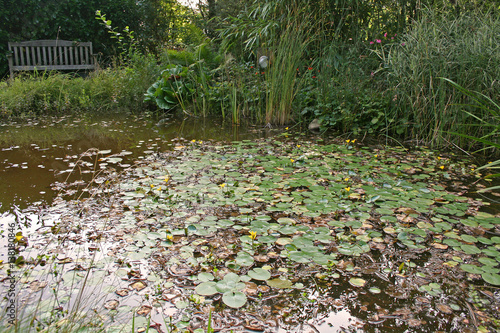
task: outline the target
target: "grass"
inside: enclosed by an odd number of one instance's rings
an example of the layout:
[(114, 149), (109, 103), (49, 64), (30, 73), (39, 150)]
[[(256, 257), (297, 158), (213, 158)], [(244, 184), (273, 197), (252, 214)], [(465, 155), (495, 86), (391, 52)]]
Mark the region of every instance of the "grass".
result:
[[(405, 136), (442, 145), (447, 140), (454, 140), (449, 136), (443, 136), (444, 131), (460, 131), (472, 133), (481, 137), (486, 129), (460, 110), (465, 103), (467, 96), (456, 91), (438, 77), (446, 77), (469, 91), (480, 91), (487, 96), (498, 96), (500, 92), (498, 80), (500, 76), (500, 52), (498, 48), (500, 41), (500, 18), (488, 13), (475, 12), (455, 18), (448, 18), (426, 9), (422, 18), (413, 24), (411, 30), (400, 40), (401, 46), (392, 51), (387, 78), (391, 82), (398, 99), (398, 108), (394, 110), (397, 118), (404, 119), (412, 124), (406, 128)], [(486, 116), (481, 109), (466, 107), (468, 112), (480, 118)], [(462, 145), (468, 145), (467, 141), (458, 142)]]
[(8, 82), (1, 82), (4, 89), (0, 89), (0, 118), (23, 118), (38, 115), (62, 115), (80, 113), (105, 113), (113, 111), (128, 111), (146, 108), (142, 102), (144, 93), (159, 73), (159, 68), (154, 59), (150, 57), (135, 56), (128, 67), (119, 67), (100, 70), (89, 73), (85, 78), (74, 74), (66, 74), (55, 72), (22, 72)]
[(280, 36), (274, 47), (271, 47), (276, 50), (270, 58), (270, 65), (266, 75), (266, 91), (265, 122), (267, 123), (283, 125), (289, 123), (293, 117), (293, 103), (298, 91), (300, 88), (300, 82), (297, 78), (297, 70), (308, 46), (312, 39), (305, 23), (308, 19), (299, 15), (295, 15), (295, 10), (290, 10), (289, 16), (290, 18), (285, 30)]
[[(156, 105), (142, 103), (144, 91), (155, 81), (165, 64), (181, 63), (189, 67), (189, 82), (193, 84), (195, 94), (188, 100), (182, 100), (182, 110), (197, 117), (218, 114), (230, 116), (236, 124), (243, 118), (249, 118), (258, 123), (283, 125), (295, 121), (309, 121), (318, 117), (323, 127), (359, 136), (365, 134), (390, 136), (402, 141), (439, 146), (456, 145), (466, 150), (475, 144), (464, 136), (458, 137), (447, 133), (460, 131), (482, 138), (489, 129), (478, 120), (490, 116), (482, 109), (465, 106), (466, 114), (459, 105), (467, 104), (468, 96), (458, 92), (438, 77), (446, 77), (468, 90), (480, 92), (491, 98), (500, 94), (499, 78), (500, 74), (500, 18), (488, 12), (470, 11), (459, 17), (423, 9), (420, 18), (409, 26), (408, 31), (395, 36), (384, 37), (384, 31), (370, 38), (383, 42), (369, 45), (369, 39), (347, 40), (340, 35), (328, 40), (316, 28), (314, 17), (306, 20), (301, 10), (290, 6), (274, 32), (278, 37), (267, 40), (262, 39), (259, 46), (268, 51), (271, 65), (263, 71), (250, 61), (227, 54), (225, 62), (211, 47), (204, 44), (191, 50), (167, 51), (158, 59), (148, 56), (135, 54), (126, 67), (116, 67), (92, 73), (85, 78), (59, 74), (34, 73), (21, 75), (9, 82), (2, 82), (0, 92), (0, 116), (7, 118), (46, 114), (58, 114), (92, 112), (103, 113), (114, 111), (140, 111)], [(314, 68), (314, 75), (303, 69)]]

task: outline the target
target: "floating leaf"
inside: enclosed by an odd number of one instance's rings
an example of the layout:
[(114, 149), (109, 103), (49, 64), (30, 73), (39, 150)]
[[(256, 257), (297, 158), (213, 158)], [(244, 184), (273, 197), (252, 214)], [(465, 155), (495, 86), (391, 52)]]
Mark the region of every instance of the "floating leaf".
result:
[(475, 265), (469, 264), (463, 264), (459, 267), (463, 270), (470, 273), (475, 274), (479, 274), (483, 273), (483, 270), (479, 267)]
[(490, 273), (483, 273), (482, 276), (483, 280), (491, 284), (496, 285), (500, 285), (500, 274)]
[(361, 278), (351, 278), (349, 281), (349, 283), (353, 286), (358, 287), (362, 287), (366, 284), (366, 280), (365, 280)]
[(274, 288), (283, 289), (289, 288), (292, 286), (292, 282), (289, 280), (280, 278), (276, 278), (274, 279), (268, 280), (266, 281), (269, 286)]
[(216, 288), (216, 282), (210, 281), (208, 282), (204, 282), (195, 287), (195, 291), (197, 294), (205, 296), (210, 296), (215, 294), (219, 292)]
[(260, 268), (254, 268), (247, 273), (250, 277), (256, 280), (263, 280), (261, 281), (268, 280), (271, 276), (271, 274), (267, 270)]
[(247, 302), (247, 298), (245, 294), (239, 291), (228, 291), (223, 294), (222, 299), (225, 304), (230, 307), (235, 308), (239, 308), (243, 306)]

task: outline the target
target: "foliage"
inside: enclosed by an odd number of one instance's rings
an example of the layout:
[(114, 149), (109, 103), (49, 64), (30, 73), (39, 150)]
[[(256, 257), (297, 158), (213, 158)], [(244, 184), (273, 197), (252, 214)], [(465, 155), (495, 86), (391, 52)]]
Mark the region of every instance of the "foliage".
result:
[(192, 95), (194, 91), (191, 83), (186, 80), (188, 69), (187, 67), (171, 65), (161, 72), (160, 79), (153, 84), (147, 91), (144, 101), (152, 101), (156, 103), (159, 108), (166, 110), (172, 109), (179, 105), (185, 110), (185, 103)]
[[(91, 304), (81, 310), (99, 314), (92, 322), (110, 330), (122, 331), (126, 328), (149, 326), (148, 317), (153, 304), (173, 308), (175, 323), (170, 322), (170, 331), (198, 325), (211, 313), (220, 330), (241, 330), (249, 322), (263, 331), (270, 327), (265, 318), (255, 316), (255, 307), (278, 305), (291, 309), (287, 315), (275, 318), (285, 331), (299, 331), (305, 321), (315, 325), (340, 307), (351, 313), (374, 298), (373, 294), (381, 294), (379, 305), (356, 312), (356, 327), (384, 328), (387, 322), (372, 322), (375, 315), (411, 309), (415, 319), (427, 316), (429, 308), (439, 310), (424, 321), (410, 322), (421, 331), (466, 329), (474, 315), (462, 302), (464, 298), (483, 313), (477, 322), (493, 330), (498, 327), (497, 301), (474, 290), (485, 291), (500, 285), (498, 217), (478, 210), (484, 202), (463, 196), (463, 188), (478, 176), (470, 162), (425, 149), (408, 150), (400, 147), (370, 147), (355, 140), (326, 139), (321, 145), (286, 131), (279, 137), (214, 144), (178, 139), (175, 148), (123, 169), (103, 171), (87, 190), (91, 198), (60, 201), (42, 212), (48, 217), (57, 212), (60, 217), (48, 231), (36, 237), (37, 242), (47, 244), (46, 252), (60, 250), (53, 258), (33, 258), (26, 254), (26, 278), (34, 283), (19, 284), (19, 297), (45, 295), (45, 300), (20, 306), (20, 328), (26, 330), (32, 325), (49, 330), (71, 318), (75, 290), (92, 292)], [(95, 169), (96, 165), (115, 163), (128, 152), (94, 151), (84, 153), (85, 160), (75, 163), (75, 168)], [(402, 314), (392, 320), (396, 329), (403, 330), (410, 326)], [(80, 245), (83, 234), (101, 238), (91, 247)], [(110, 249), (107, 256), (95, 256), (95, 248)], [(426, 307), (413, 309), (416, 299), (425, 300)], [(87, 162), (89, 157), (95, 158), (97, 164)], [(77, 259), (80, 270), (72, 269)], [(457, 188), (447, 186), (452, 179)], [(242, 319), (238, 324), (228, 319)]]
[[(398, 106), (395, 110), (394, 118), (405, 119), (412, 125), (406, 128), (404, 136), (417, 138), (440, 145), (446, 140), (453, 140), (449, 137), (442, 137), (444, 131), (460, 131), (474, 133), (479, 137), (483, 136), (485, 128), (478, 126), (477, 118), (471, 117), (461, 111), (459, 105), (464, 103), (464, 94), (458, 94), (445, 82), (437, 78), (446, 77), (468, 90), (481, 92), (490, 98), (500, 95), (500, 86), (498, 82), (500, 75), (500, 52), (498, 48), (500, 41), (500, 19), (492, 13), (475, 12), (455, 18), (441, 16), (431, 11), (425, 11), (422, 19), (414, 23), (410, 31), (399, 40), (400, 47), (393, 49), (387, 62), (388, 67), (381, 77), (393, 86), (392, 92), (397, 98)], [(480, 118), (487, 116), (483, 110), (467, 108), (468, 112)]]
[(122, 67), (91, 72), (87, 77), (66, 74), (46, 72), (22, 73), (7, 83), (3, 83), (3, 89), (0, 89), (0, 118), (11, 118), (45, 114), (50, 115), (79, 113), (83, 112), (100, 113), (111, 111), (130, 111), (134, 112), (145, 109), (142, 102), (144, 93), (160, 71), (153, 56), (134, 55), (129, 63), (128, 67)]
[(119, 56), (119, 64), (125, 63), (126, 64), (133, 55), (133, 54), (137, 52), (137, 41), (134, 36), (134, 31), (129, 30), (131, 29), (127, 26), (123, 29), (123, 33), (116, 31), (116, 29), (112, 27), (112, 21), (106, 19), (106, 15), (97, 10), (96, 13), (96, 18), (108, 31), (112, 38), (116, 40), (116, 43), (120, 51)]
[[(472, 101), (471, 104), (463, 105), (458, 105), (461, 107), (466, 107), (476, 109), (480, 109), (484, 112), (482, 117), (479, 117), (468, 111), (463, 111), (476, 121), (476, 123), (486, 129), (486, 134), (481, 137), (476, 137), (469, 135), (467, 132), (455, 133), (466, 138), (483, 144), (484, 148), (479, 151), (484, 151), (488, 150), (494, 153), (500, 149), (500, 105), (489, 97), (482, 93), (469, 90), (446, 78), (442, 78), (466, 96), (470, 97)], [(500, 169), (500, 160), (496, 160), (480, 167), (478, 170), (487, 169)], [(496, 186), (481, 190), (480, 192), (495, 190), (499, 189), (500, 186)], [(500, 177), (500, 173), (486, 176), (488, 178), (493, 178)]]
[(0, 9), (0, 68), (0, 78), (7, 72), (7, 60), (5, 56), (8, 42), (28, 40), (55, 39), (86, 41), (93, 41), (94, 51), (102, 56), (100, 62), (108, 63), (112, 57), (122, 53), (121, 49), (116, 50), (114, 40), (109, 38), (107, 30), (101, 28), (99, 21), (95, 20), (95, 14), (97, 10), (108, 15), (108, 19), (112, 19), (116, 31), (124, 31), (127, 26), (129, 31), (135, 31), (134, 37), (141, 51), (154, 54), (158, 54), (164, 46), (189, 42), (202, 42), (201, 31), (193, 25), (193, 13), (175, 1), (169, 0), (146, 0), (142, 1), (126, 0), (119, 1), (105, 0), (51, 0), (47, 1), (37, 0), (23, 0), (17, 1), (7, 0), (1, 2)]

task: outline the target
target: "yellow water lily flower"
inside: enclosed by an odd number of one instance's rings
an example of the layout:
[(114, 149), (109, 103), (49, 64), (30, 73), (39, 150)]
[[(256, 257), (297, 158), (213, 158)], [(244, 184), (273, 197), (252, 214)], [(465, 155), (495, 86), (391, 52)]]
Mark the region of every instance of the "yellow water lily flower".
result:
[(153, 188), (154, 188), (155, 185), (154, 184), (150, 184), (150, 187)]
[(442, 171), (444, 168), (444, 166), (439, 166), (439, 167)]
[(193, 143), (195, 143), (197, 141), (194, 139), (190, 141)]
[(173, 236), (170, 234), (169, 234), (166, 236), (167, 240), (173, 241)]
[(350, 143), (350, 141), (352, 140), (348, 139), (347, 138), (346, 143)]
[(297, 148), (300, 148), (302, 146), (299, 144), (298, 143)]
[(294, 163), (296, 161), (294, 159), (290, 159), (291, 163)]
[(223, 188), (227, 185), (224, 183), (223, 183), (218, 185), (222, 188)]
[(350, 191), (350, 187), (346, 187), (345, 189), (347, 193), (348, 192)]
[(248, 232), (250, 233), (250, 238), (253, 240), (256, 238), (257, 234), (256, 232), (252, 231)]

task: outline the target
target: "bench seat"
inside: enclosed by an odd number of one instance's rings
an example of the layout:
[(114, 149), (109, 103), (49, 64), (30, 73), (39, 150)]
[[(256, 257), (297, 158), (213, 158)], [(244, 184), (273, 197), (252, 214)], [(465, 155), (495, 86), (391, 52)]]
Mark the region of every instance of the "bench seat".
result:
[(71, 70), (75, 71), (82, 70), (94, 70), (96, 67), (95, 55), (93, 53), (91, 42), (79, 42), (60, 40), (40, 40), (36, 41), (10, 42), (8, 44), (9, 53), (8, 56), (10, 74), (12, 78), (15, 71), (32, 71), (36, 70), (40, 71), (61, 70)]

